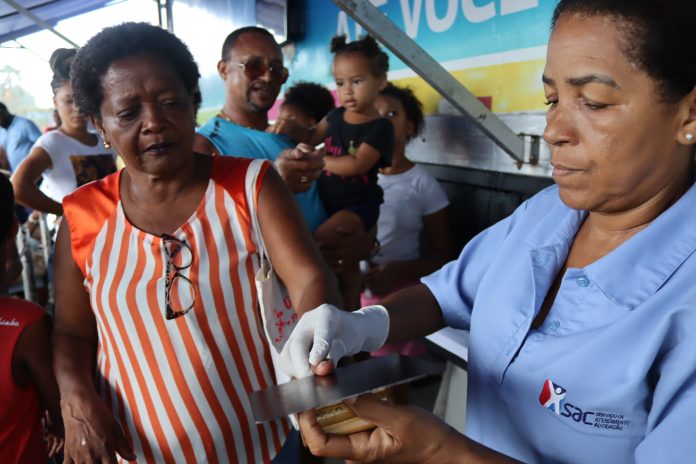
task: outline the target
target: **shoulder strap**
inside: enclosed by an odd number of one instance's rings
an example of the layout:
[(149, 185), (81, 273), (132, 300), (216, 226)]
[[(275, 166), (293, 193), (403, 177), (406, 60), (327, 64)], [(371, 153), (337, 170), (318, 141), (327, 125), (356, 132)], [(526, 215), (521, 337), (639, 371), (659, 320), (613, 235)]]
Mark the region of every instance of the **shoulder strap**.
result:
[(262, 183), (263, 177), (270, 164), (268, 161), (255, 159), (251, 161), (247, 170), (245, 184), (245, 189), (248, 207), (250, 212), (252, 228), (252, 235), (261, 256), (261, 262), (265, 257), (268, 261), (268, 256), (258, 220), (258, 198)]

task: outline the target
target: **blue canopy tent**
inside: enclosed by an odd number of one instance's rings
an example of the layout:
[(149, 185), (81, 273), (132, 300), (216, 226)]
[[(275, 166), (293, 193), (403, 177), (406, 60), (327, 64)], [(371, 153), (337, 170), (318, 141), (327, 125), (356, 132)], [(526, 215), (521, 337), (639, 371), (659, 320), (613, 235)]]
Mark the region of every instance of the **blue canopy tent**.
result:
[(8, 41), (36, 32), (49, 26), (52, 28), (60, 20), (85, 13), (102, 7), (110, 2), (111, 0), (18, 0), (7, 1), (3, 0), (0, 4), (0, 43)]

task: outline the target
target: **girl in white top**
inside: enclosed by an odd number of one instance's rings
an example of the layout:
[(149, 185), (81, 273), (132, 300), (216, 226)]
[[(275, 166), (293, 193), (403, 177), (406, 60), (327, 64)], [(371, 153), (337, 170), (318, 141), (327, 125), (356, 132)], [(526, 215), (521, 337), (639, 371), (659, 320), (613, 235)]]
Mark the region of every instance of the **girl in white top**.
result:
[[(88, 131), (86, 118), (73, 106), (71, 85), (69, 79), (70, 66), (76, 51), (72, 49), (56, 49), (49, 60), (54, 74), (51, 84), (54, 95), (54, 104), (61, 122), (58, 128), (43, 135), (37, 140), (28, 156), (17, 169), (12, 178), (17, 203), (47, 213), (62, 215), (62, 198), (80, 186), (103, 177), (116, 171), (115, 155), (111, 149), (103, 146), (103, 142), (97, 134)], [(43, 176), (41, 188), (37, 187), (37, 181)]]
[[(437, 180), (424, 169), (407, 159), (405, 149), (408, 142), (420, 133), (424, 124), (422, 105), (410, 89), (397, 87), (389, 83), (377, 98), (376, 107), (382, 117), (390, 119), (394, 126), (395, 142), (391, 166), (381, 169), (378, 178), (378, 183), (384, 192), (384, 201), (381, 206), (377, 229), (378, 239), (381, 244), (380, 252), (373, 258), (369, 272), (365, 277), (364, 284), (368, 291), (363, 294), (361, 304), (366, 306), (403, 287), (417, 283), (419, 278), (437, 270), (450, 259), (451, 241), (447, 216), (448, 198)], [(421, 344), (409, 342), (398, 346), (380, 350), (399, 351), (405, 354), (420, 354), (425, 350)], [(420, 248), (420, 236), (424, 228), (427, 247), (426, 254)]]

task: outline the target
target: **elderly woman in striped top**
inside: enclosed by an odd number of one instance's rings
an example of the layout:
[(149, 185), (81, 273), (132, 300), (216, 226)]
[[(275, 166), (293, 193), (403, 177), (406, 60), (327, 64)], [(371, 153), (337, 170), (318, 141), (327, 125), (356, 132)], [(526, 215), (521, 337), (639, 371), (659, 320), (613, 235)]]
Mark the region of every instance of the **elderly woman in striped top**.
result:
[[(127, 167), (120, 172), (81, 188), (63, 200), (66, 223), (58, 233), (56, 259), (57, 312), (54, 336), (55, 366), (62, 396), (62, 410), (66, 431), (66, 462), (114, 462), (116, 458), (146, 462), (270, 462), (278, 453), (290, 428), (286, 420), (256, 426), (251, 416), (249, 393), (275, 382), (269, 347), (258, 314), (254, 276), (258, 266), (253, 212), (258, 204), (258, 223), (278, 275), (285, 282), (298, 313), (338, 298), (335, 283), (315, 247), (289, 191), (276, 173), (260, 161), (205, 156), (193, 153), (194, 124), (191, 97), (198, 78), (197, 66), (185, 45), (167, 31), (145, 24), (128, 23), (101, 31), (78, 52), (72, 68), (73, 97), (80, 110), (91, 117), (105, 142), (121, 155)], [(95, 363), (99, 374), (96, 389), (93, 377)]]

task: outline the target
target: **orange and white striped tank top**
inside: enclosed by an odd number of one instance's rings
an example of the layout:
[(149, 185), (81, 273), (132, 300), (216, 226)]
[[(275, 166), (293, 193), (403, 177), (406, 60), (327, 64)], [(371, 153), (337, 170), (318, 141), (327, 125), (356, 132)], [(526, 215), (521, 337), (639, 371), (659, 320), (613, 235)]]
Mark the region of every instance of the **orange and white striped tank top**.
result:
[(64, 200), (64, 211), (70, 227), (73, 257), (85, 276), (84, 281), (97, 322), (99, 340), (98, 367), (102, 394), (121, 423), (138, 456), (138, 462), (159, 463), (168, 462), (255, 463), (270, 462), (282, 445), (289, 430), (287, 419), (259, 425), (253, 422), (249, 397), (250, 392), (268, 387), (275, 382), (268, 343), (263, 334), (254, 281), (258, 263), (247, 198), (247, 189), (255, 202), (268, 165), (263, 166), (255, 185), (245, 186), (250, 160), (230, 157), (214, 157), (212, 165), (212, 175), (203, 199), (189, 220), (172, 235), (189, 244), (193, 257), (191, 266), (181, 272), (193, 282), (195, 301), (192, 311), (169, 321), (165, 316), (165, 289), (168, 258), (161, 238), (137, 229), (125, 217), (119, 194), (120, 172), (80, 188)]

